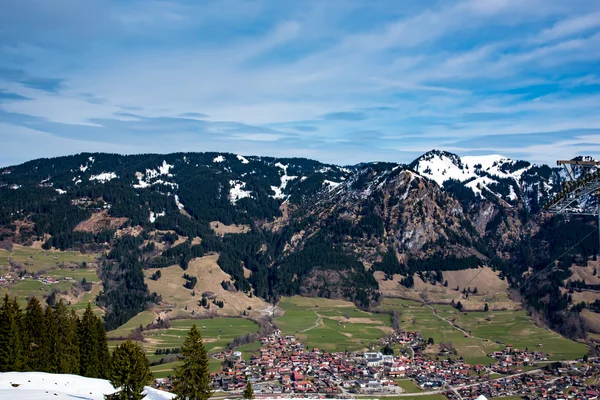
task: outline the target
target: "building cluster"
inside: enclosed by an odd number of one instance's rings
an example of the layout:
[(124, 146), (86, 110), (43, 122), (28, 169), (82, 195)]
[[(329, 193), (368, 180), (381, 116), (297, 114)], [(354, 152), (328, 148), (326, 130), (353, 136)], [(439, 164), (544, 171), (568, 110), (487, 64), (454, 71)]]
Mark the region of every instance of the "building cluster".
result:
[(581, 366), (571, 365), (555, 369), (551, 371), (545, 370), (497, 379), (448, 391), (443, 394), (450, 400), (467, 399), (474, 399), (482, 395), (488, 398), (493, 397), (519, 396), (529, 400), (553, 399), (596, 400), (598, 396), (598, 387), (586, 385), (586, 379), (595, 376), (600, 370), (599, 364), (587, 363)]
[[(43, 284), (50, 285), (58, 283), (62, 280), (54, 277), (41, 275), (35, 277), (30, 274), (26, 274), (20, 277), (14, 275), (7, 272), (7, 274), (0, 276), (0, 284), (6, 285), (15, 283), (19, 281), (32, 279), (38, 280)], [(67, 281), (73, 281), (72, 277), (65, 277), (64, 280)]]
[(393, 378), (405, 375), (405, 362), (400, 358), (378, 352), (356, 353), (330, 353), (321, 351), (317, 348), (307, 349), (292, 336), (282, 336), (278, 329), (273, 334), (261, 339), (260, 355), (254, 355), (247, 361), (243, 360), (240, 353), (224, 352), (215, 357), (229, 361), (230, 366), (217, 373), (212, 374), (214, 388), (227, 391), (242, 391), (248, 380), (252, 383), (256, 393), (275, 394), (293, 393), (300, 394), (344, 395), (350, 393), (359, 393), (396, 394), (402, 392)]
[(496, 363), (490, 364), (490, 370), (493, 372), (504, 374), (510, 373), (514, 368), (525, 367), (538, 364), (540, 362), (548, 361), (549, 354), (546, 354), (542, 352), (527, 350), (529, 349), (523, 350), (514, 349), (512, 345), (508, 344), (504, 350), (494, 352), (489, 354), (489, 357), (496, 359)]
[[(401, 343), (413, 349), (412, 355), (385, 355), (378, 351), (329, 353), (315, 348), (307, 348), (292, 335), (285, 336), (278, 329), (272, 334), (262, 338), (260, 352), (245, 360), (241, 352), (228, 350), (213, 355), (225, 365), (220, 372), (211, 374), (213, 390), (241, 393), (250, 381), (257, 395), (272, 397), (286, 396), (319, 398), (330, 397), (346, 398), (367, 395), (382, 397), (398, 395), (404, 391), (397, 384), (399, 378), (411, 379), (424, 390), (443, 392), (450, 400), (475, 399), (480, 396), (493, 397), (518, 395), (527, 396), (531, 399), (565, 398), (565, 390), (576, 399), (596, 400), (597, 394), (595, 387), (586, 386), (586, 379), (600, 372), (600, 363), (571, 364), (551, 370), (524, 372), (524, 368), (546, 360), (545, 354), (534, 351), (513, 349), (509, 344), (503, 351), (491, 353), (489, 358), (497, 360), (487, 365), (471, 365), (460, 359), (432, 359), (416, 349), (424, 347), (423, 339), (417, 333), (397, 332), (386, 339), (389, 343)], [(156, 381), (156, 387), (169, 391), (171, 383), (167, 378)]]

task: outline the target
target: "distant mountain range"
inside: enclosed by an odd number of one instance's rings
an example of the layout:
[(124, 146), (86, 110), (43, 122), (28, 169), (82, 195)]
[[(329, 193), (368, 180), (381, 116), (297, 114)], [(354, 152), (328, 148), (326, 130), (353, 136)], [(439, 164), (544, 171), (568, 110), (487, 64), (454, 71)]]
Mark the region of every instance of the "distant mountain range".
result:
[[(0, 170), (0, 240), (24, 244), (42, 238), (48, 247), (83, 249), (112, 248), (129, 233), (171, 230), (188, 238), (200, 237), (203, 244), (178, 247), (137, 257), (144, 269), (184, 261), (206, 251), (218, 251), (220, 267), (234, 278), (236, 288), (273, 301), (282, 295), (300, 294), (350, 299), (365, 307), (379, 300), (378, 284), (373, 277), (374, 270), (408, 277), (419, 271), (441, 271), (488, 266), (497, 269), (515, 288), (595, 228), (593, 218), (566, 219), (539, 213), (546, 201), (560, 191), (566, 175), (560, 169), (494, 155), (463, 157), (435, 149), (407, 164), (367, 163), (351, 166), (330, 165), (307, 159), (246, 156), (223, 153), (179, 153), (164, 155), (85, 154), (32, 161)], [(528, 305), (544, 315), (548, 324), (572, 336), (580, 335), (579, 328), (564, 322), (577, 317), (561, 294), (573, 263), (585, 261), (598, 251), (597, 237), (589, 237), (560, 261), (550, 275), (542, 274), (522, 293)], [(246, 234), (220, 236), (208, 225), (216, 221), (222, 225), (245, 224), (252, 228)], [(583, 208), (596, 206), (592, 197), (578, 206)]]

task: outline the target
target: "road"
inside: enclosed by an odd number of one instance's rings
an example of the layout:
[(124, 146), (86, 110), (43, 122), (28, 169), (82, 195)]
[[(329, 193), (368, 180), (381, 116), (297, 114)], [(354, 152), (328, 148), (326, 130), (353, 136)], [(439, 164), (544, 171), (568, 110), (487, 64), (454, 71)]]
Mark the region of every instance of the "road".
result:
[(315, 310), (316, 317), (317, 315), (317, 321), (316, 319), (315, 325), (303, 330), (299, 331), (301, 333), (306, 332), (308, 331), (319, 327), (321, 323), (322, 318)]

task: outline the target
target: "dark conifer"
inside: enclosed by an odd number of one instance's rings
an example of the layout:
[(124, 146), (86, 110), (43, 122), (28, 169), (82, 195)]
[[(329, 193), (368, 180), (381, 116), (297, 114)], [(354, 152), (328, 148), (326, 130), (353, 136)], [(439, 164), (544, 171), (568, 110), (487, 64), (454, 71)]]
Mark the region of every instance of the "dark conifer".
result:
[(145, 386), (150, 384), (153, 378), (149, 368), (149, 363), (142, 349), (134, 342), (128, 340), (116, 348), (113, 353), (111, 360), (111, 365), (110, 382), (114, 388), (120, 388), (120, 392), (116, 395), (119, 400), (141, 400), (145, 396), (142, 394)]
[(79, 342), (80, 363), (80, 369), (79, 374), (86, 377), (99, 378), (101, 374), (99, 351), (99, 340), (95, 315), (93, 313), (89, 302), (81, 320), (79, 321), (77, 330)]
[(57, 373), (58, 371), (57, 365), (59, 364), (57, 360), (58, 356), (54, 350), (55, 349), (58, 336), (58, 330), (57, 323), (54, 317), (54, 312), (51, 307), (45, 307), (44, 316), (44, 327), (42, 345), (41, 353), (39, 362), (42, 371), (53, 373)]
[(26, 334), (25, 341), (25, 348), (27, 363), (27, 369), (34, 371), (43, 371), (45, 367), (42, 362), (43, 345), (45, 328), (44, 317), (44, 312), (40, 302), (36, 297), (32, 297), (27, 304), (24, 317), (24, 325)]
[(209, 366), (209, 362), (206, 349), (203, 344), (202, 335), (194, 323), (184, 342), (179, 359), (183, 362), (175, 370), (175, 376), (173, 384), (173, 392), (177, 395), (176, 399), (187, 400), (208, 400), (213, 393), (210, 387)]
[(22, 315), (15, 298), (12, 302), (7, 293), (0, 308), (0, 371), (4, 372), (9, 371), (22, 371), (25, 367), (25, 358), (21, 334), (22, 321), (21, 319)]
[(110, 353), (108, 347), (108, 340), (106, 332), (101, 318), (96, 317), (95, 322), (96, 330), (96, 334), (98, 338), (98, 344), (97, 342), (98, 349), (97, 354), (98, 354), (100, 369), (100, 377), (104, 379), (108, 379), (110, 375)]

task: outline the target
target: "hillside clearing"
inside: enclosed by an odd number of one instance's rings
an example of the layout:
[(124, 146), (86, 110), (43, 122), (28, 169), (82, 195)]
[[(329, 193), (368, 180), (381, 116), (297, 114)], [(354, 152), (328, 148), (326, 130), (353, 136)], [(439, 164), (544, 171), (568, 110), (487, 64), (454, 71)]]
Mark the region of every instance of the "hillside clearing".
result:
[(222, 236), (226, 234), (241, 234), (246, 233), (250, 231), (250, 226), (241, 224), (241, 225), (236, 224), (230, 225), (226, 225), (219, 221), (211, 221), (210, 224), (211, 229), (218, 235)]
[[(211, 312), (226, 316), (240, 316), (244, 310), (249, 313), (257, 313), (268, 308), (268, 304), (263, 300), (255, 296), (250, 297), (242, 292), (225, 290), (222, 286), (221, 282), (233, 281), (230, 275), (223, 272), (217, 263), (219, 255), (207, 255), (207, 256), (191, 260), (187, 270), (183, 271), (179, 265), (161, 268), (161, 278), (155, 281), (150, 278), (155, 270), (145, 270), (146, 282), (150, 292), (155, 292), (161, 296), (165, 305), (164, 309), (169, 311), (173, 316), (188, 316)], [(207, 310), (199, 304), (205, 291), (213, 294), (215, 298), (224, 302), (224, 307), (220, 308), (209, 301)], [(184, 273), (198, 278), (196, 286), (192, 289), (186, 289), (183, 285), (187, 282), (183, 277)]]

